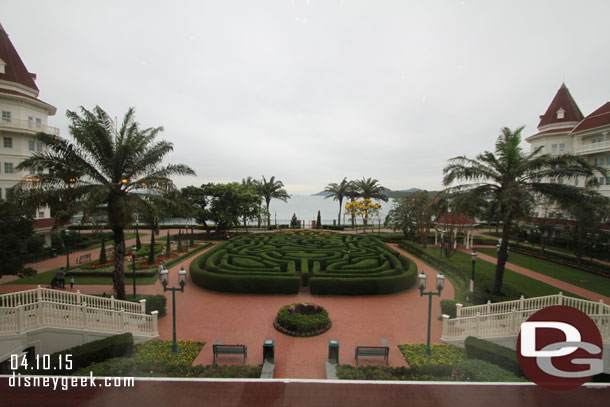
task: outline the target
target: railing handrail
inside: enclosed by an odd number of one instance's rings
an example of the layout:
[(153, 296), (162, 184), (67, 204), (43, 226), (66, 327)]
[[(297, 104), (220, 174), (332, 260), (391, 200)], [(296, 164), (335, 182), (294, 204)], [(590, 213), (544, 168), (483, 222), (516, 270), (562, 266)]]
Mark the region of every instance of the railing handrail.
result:
[(21, 129), (27, 129), (40, 132), (52, 133), (55, 135), (59, 135), (59, 129), (42, 123), (37, 123), (33, 121), (21, 119), (15, 119), (11, 118), (10, 121), (4, 120), (0, 120), (0, 127), (9, 127)]
[(521, 299), (494, 303), (489, 302), (485, 304), (463, 307), (458, 307), (459, 311), (457, 317), (467, 317), (476, 315), (478, 313), (481, 315), (492, 315), (509, 311), (513, 308), (520, 310), (540, 309), (546, 306), (563, 304), (567, 301), (571, 306), (578, 305), (574, 308), (581, 308), (585, 309), (589, 308), (598, 307), (598, 310), (604, 310), (603, 314), (610, 314), (610, 305), (604, 304), (603, 299), (598, 302), (566, 296), (564, 296), (561, 292), (557, 294), (539, 297), (525, 298), (522, 295)]
[(141, 335), (154, 336), (158, 335), (157, 312), (153, 311), (150, 315), (137, 312), (130, 312), (123, 310), (114, 310), (88, 307), (86, 303), (76, 304), (59, 303), (52, 301), (41, 300), (35, 303), (23, 304), (12, 307), (6, 307), (0, 308), (0, 334), (21, 333), (44, 327), (78, 328), (92, 331), (123, 332), (130, 332)]
[(78, 289), (76, 293), (46, 288), (42, 288), (39, 284), (38, 288), (33, 289), (4, 294), (0, 295), (0, 308), (35, 303), (43, 299), (54, 298), (54, 302), (62, 304), (68, 304), (79, 305), (85, 302), (89, 304), (94, 308), (98, 308), (108, 310), (123, 310), (136, 313), (145, 313), (145, 299), (138, 303), (116, 299), (112, 296), (109, 298), (85, 294), (80, 293)]

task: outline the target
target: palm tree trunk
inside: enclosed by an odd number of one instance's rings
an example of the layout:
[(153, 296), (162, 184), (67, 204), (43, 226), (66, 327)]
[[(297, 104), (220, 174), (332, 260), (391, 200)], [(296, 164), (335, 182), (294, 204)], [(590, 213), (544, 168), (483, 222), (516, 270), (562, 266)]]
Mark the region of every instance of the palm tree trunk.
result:
[(118, 299), (123, 300), (125, 297), (124, 270), (125, 242), (123, 229), (118, 227), (113, 229), (114, 239), (114, 272), (113, 277)]
[(269, 213), (270, 200), (266, 200), (266, 216), (267, 222), (266, 226), (269, 226), (270, 224), (270, 211)]
[(508, 256), (508, 245), (511, 228), (511, 220), (503, 220), (502, 239), (500, 247), (498, 254), (496, 270), (494, 284), (492, 291), (492, 295), (500, 295), (503, 283), (503, 277)]
[(342, 204), (342, 199), (339, 199), (339, 207), (340, 207), (338, 215), (338, 226), (342, 225), (341, 224), (340, 221), (341, 223)]

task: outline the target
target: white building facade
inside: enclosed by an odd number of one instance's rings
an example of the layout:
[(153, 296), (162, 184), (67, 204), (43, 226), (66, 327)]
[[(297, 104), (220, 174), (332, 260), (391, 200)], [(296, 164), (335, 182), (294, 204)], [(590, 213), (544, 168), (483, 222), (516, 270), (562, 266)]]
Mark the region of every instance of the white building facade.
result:
[[(40, 132), (59, 135), (59, 130), (47, 124), (48, 117), (56, 113), (55, 107), (39, 99), (39, 90), (35, 82), (36, 75), (28, 71), (10, 40), (4, 28), (0, 25), (0, 173), (0, 198), (6, 199), (8, 190), (18, 182), (29, 176), (34, 176), (37, 171), (19, 171), (15, 169), (18, 164), (34, 152), (42, 152), (45, 148), (42, 142), (37, 139), (36, 134)], [(45, 236), (46, 245), (50, 245), (50, 233), (53, 223), (48, 206), (37, 209), (34, 215), (36, 232)]]
[[(540, 116), (540, 121), (537, 133), (525, 139), (531, 146), (531, 150), (542, 147), (541, 153), (554, 154), (563, 154), (567, 153), (584, 156), (592, 164), (603, 166), (610, 172), (610, 102), (606, 103), (585, 117), (581, 112), (566, 86), (562, 84), (544, 115)], [(600, 185), (598, 192), (605, 196), (610, 198), (610, 177), (600, 177), (598, 179)], [(565, 180), (559, 177), (558, 179), (545, 180), (552, 183), (559, 183), (570, 182), (577, 186), (583, 186), (585, 179), (579, 179)]]

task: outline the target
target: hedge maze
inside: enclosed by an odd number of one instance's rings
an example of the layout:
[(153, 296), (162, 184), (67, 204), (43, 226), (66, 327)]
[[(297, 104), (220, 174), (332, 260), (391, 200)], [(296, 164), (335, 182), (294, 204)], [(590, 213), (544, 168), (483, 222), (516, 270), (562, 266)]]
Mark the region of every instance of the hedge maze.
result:
[(355, 235), (326, 232), (288, 232), (249, 234), (235, 237), (221, 244), (194, 260), (190, 267), (191, 278), (197, 284), (210, 290), (239, 293), (273, 293), (296, 294), (301, 287), (310, 286), (311, 294), (338, 294), (355, 295), (392, 293), (404, 290), (414, 285), (416, 280), (416, 270), (406, 258), (375, 238), (365, 235)]

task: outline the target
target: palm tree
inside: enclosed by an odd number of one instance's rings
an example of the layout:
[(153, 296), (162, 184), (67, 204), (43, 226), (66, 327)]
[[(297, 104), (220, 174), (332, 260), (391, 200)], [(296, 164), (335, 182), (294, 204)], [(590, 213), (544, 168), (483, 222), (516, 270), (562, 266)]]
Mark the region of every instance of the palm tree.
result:
[(79, 200), (106, 207), (109, 224), (114, 236), (114, 275), (118, 298), (123, 299), (125, 295), (124, 278), (124, 265), (125, 247), (124, 230), (130, 224), (135, 208), (145, 208), (148, 204), (146, 196), (176, 190), (175, 186), (169, 176), (174, 175), (195, 175), (194, 171), (186, 165), (180, 164), (160, 166), (164, 156), (173, 150), (173, 144), (166, 141), (155, 141), (155, 137), (162, 131), (162, 127), (141, 129), (134, 118), (134, 109), (130, 107), (119, 127), (104, 110), (97, 106), (91, 111), (81, 107), (81, 114), (68, 110), (67, 115), (71, 123), (69, 128), (74, 141), (69, 141), (54, 135), (39, 133), (37, 137), (47, 145), (47, 151), (35, 153), (19, 165), (18, 169), (39, 168), (45, 169), (35, 182), (21, 182), (18, 187), (35, 189), (39, 196), (60, 194), (67, 191), (77, 196)]
[(267, 219), (267, 226), (271, 225), (270, 224), (270, 216), (269, 207), (271, 199), (273, 198), (281, 200), (285, 202), (290, 198), (290, 195), (283, 189), (284, 185), (281, 180), (276, 181), (273, 175), (268, 182), (263, 175), (262, 177), (262, 181), (259, 182), (260, 187), (259, 191), (261, 195), (265, 201), (266, 205)]
[(464, 156), (453, 157), (443, 171), (444, 177), (443, 182), (446, 187), (457, 181), (467, 181), (467, 183), (446, 189), (448, 193), (465, 194), (472, 194), (480, 196), (488, 196), (497, 201), (499, 217), (502, 222), (502, 238), (499, 251), (492, 294), (499, 295), (501, 291), (505, 266), (507, 259), (507, 249), (513, 221), (525, 215), (527, 208), (536, 198), (545, 197), (555, 201), (582, 197), (583, 189), (566, 184), (541, 182), (543, 178), (565, 178), (586, 177), (588, 186), (597, 184), (597, 178), (593, 177), (595, 171), (599, 171), (605, 175), (605, 170), (596, 166), (592, 166), (582, 157), (568, 154), (551, 156), (547, 154), (540, 154), (542, 146), (526, 155), (520, 147), (522, 127), (512, 131), (504, 126), (495, 146), (495, 153), (486, 151), (472, 160)]
[(364, 177), (360, 180), (356, 180), (356, 185), (359, 190), (359, 196), (363, 198), (375, 199), (380, 200), (387, 202), (388, 198), (385, 192), (386, 189), (382, 186), (378, 184), (379, 180), (370, 178), (365, 179)]
[[(381, 200), (387, 203), (388, 198), (385, 192), (386, 189), (382, 186), (378, 184), (379, 180), (370, 178), (365, 179), (364, 176), (362, 179), (355, 182), (357, 187), (359, 191), (359, 196), (364, 199), (374, 199)], [(364, 226), (366, 226), (368, 222), (368, 212), (364, 219)]]
[(340, 225), (341, 216), (343, 208), (342, 204), (343, 198), (347, 197), (347, 193), (349, 188), (349, 183), (345, 177), (339, 184), (335, 183), (328, 184), (324, 190), (324, 191), (329, 193), (325, 197), (325, 199), (332, 197), (334, 201), (335, 200), (339, 202), (338, 225)]

